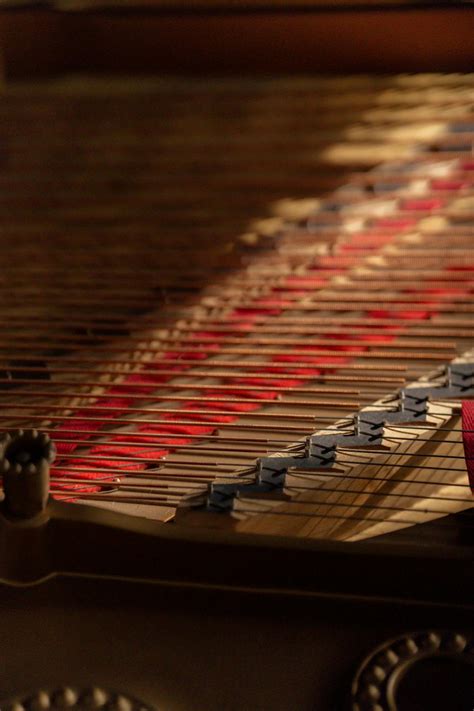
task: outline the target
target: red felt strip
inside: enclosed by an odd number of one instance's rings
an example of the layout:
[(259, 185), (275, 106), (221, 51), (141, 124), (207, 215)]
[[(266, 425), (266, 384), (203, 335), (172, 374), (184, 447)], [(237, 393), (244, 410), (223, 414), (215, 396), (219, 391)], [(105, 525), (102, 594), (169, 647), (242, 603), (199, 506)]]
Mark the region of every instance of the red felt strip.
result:
[(468, 180), (450, 179), (433, 179), (431, 182), (431, 189), (438, 191), (459, 191), (465, 188), (469, 188), (470, 184)]
[(470, 486), (473, 493), (474, 493), (474, 401), (463, 401), (462, 406), (462, 419), (463, 441), (464, 451)]
[(411, 211), (429, 211), (433, 210), (440, 209), (445, 206), (445, 200), (438, 198), (426, 198), (422, 199), (407, 199), (402, 201), (401, 208), (402, 210)]

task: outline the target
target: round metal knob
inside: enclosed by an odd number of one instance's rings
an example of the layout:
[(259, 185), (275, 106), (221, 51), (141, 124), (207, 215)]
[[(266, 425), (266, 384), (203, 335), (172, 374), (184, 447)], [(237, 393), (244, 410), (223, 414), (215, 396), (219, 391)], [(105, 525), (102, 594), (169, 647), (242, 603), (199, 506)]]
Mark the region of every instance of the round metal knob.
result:
[(35, 430), (17, 430), (4, 434), (0, 439), (0, 473), (3, 479), (4, 499), (4, 509), (9, 516), (25, 519), (33, 517), (45, 508), (49, 494), (49, 469), (55, 455), (55, 447), (48, 435), (39, 433)]
[(68, 686), (64, 686), (57, 689), (41, 689), (33, 693), (26, 694), (0, 702), (0, 708), (4, 711), (142, 711), (158, 711), (147, 704), (127, 694), (108, 690), (98, 687), (80, 688)]
[(474, 641), (471, 636), (460, 631), (429, 630), (420, 632), (410, 633), (389, 641), (374, 650), (361, 664), (354, 678), (347, 707), (348, 711), (418, 711), (423, 708), (432, 711), (462, 711), (473, 708), (474, 698)]

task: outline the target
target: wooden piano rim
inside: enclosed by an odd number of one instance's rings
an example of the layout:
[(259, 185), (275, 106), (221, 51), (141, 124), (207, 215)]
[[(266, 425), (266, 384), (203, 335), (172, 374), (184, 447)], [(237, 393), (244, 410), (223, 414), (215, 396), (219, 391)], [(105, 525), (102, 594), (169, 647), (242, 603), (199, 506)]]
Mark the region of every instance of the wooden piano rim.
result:
[(216, 74), (335, 72), (472, 71), (472, 34), (474, 30), (474, 12), (472, 7), (457, 5), (388, 5), (386, 13), (364, 1), (364, 6), (346, 8), (342, 4), (328, 10), (323, 4), (316, 9), (305, 7), (302, 12), (283, 8), (246, 12), (223, 12), (218, 9), (204, 12), (184, 12), (180, 9), (163, 12), (63, 12), (43, 7), (0, 11), (0, 34), (5, 75), (9, 78), (79, 72), (146, 74), (161, 73)]
[(417, 8), (450, 8), (468, 6), (471, 0), (271, 0), (6, 0), (2, 5), (2, 9), (20, 11), (31, 9), (40, 9), (61, 12), (101, 15), (131, 15), (143, 13), (147, 15), (188, 12), (238, 14), (269, 12), (293, 12), (334, 11), (351, 11), (355, 9), (388, 9), (392, 7)]
[(161, 524), (81, 505), (73, 507), (52, 500), (45, 513), (27, 522), (14, 523), (0, 514), (0, 531), (2, 538), (8, 539), (7, 554), (0, 558), (0, 581), (14, 585), (32, 585), (56, 575), (79, 576), (132, 580), (177, 587), (215, 589), (272, 595), (334, 597), (385, 600), (450, 606), (454, 601), (458, 607), (472, 608), (472, 547), (468, 545), (415, 546), (397, 543), (382, 545), (372, 542), (351, 543), (254, 535), (186, 527), (173, 524)]

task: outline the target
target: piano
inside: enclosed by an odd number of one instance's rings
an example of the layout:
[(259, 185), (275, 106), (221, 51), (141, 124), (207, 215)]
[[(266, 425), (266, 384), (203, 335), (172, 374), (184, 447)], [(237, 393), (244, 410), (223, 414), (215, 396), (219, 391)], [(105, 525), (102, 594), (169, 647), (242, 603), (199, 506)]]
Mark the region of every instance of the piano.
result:
[(3, 2), (0, 11), (3, 82), (0, 109), (0, 231), (3, 248), (0, 312), (0, 597), (3, 638), (0, 689), (1, 711), (469, 711), (474, 708), (473, 541), (474, 439), (474, 137), (473, 12), (470, 3), (379, 1), (178, 0), (120, 1), (64, 0), (57, 2)]

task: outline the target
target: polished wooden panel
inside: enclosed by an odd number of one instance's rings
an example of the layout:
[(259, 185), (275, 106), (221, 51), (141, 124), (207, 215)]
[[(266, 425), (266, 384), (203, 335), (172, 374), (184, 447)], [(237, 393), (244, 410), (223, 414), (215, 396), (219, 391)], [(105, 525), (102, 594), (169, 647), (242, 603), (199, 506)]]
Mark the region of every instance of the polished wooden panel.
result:
[(63, 13), (46, 10), (2, 11), (0, 18), (0, 27), (8, 77), (66, 71), (133, 72), (150, 73), (158, 71), (196, 73), (266, 72), (357, 71), (378, 73), (388, 71), (469, 71), (473, 65), (472, 37), (474, 30), (474, 10), (468, 8), (398, 9), (385, 12), (375, 9), (344, 11), (327, 10), (303, 13), (285, 12), (180, 14), (114, 13)]

